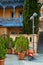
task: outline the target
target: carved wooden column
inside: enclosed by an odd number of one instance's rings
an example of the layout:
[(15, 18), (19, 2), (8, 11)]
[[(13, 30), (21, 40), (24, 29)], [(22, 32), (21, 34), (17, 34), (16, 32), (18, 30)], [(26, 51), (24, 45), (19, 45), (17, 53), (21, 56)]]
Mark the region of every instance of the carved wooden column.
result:
[(5, 18), (5, 7), (3, 7), (3, 18)]
[(14, 17), (15, 19), (15, 6), (13, 6), (13, 9)]

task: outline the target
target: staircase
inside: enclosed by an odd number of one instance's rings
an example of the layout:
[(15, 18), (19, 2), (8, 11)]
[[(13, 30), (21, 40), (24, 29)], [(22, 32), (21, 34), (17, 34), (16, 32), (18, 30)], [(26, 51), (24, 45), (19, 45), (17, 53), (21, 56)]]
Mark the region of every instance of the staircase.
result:
[(40, 32), (39, 37), (38, 43), (37, 50), (38, 53), (42, 53), (43, 55), (43, 32)]

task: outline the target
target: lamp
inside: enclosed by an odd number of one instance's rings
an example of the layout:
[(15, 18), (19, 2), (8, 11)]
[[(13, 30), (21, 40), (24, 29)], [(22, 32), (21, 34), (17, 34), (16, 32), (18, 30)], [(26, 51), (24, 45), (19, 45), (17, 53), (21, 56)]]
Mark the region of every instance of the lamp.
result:
[(32, 37), (33, 49), (34, 51), (34, 26), (35, 28), (34, 23), (34, 17), (38, 16), (37, 15), (37, 13), (35, 11), (32, 16), (31, 15), (30, 20), (32, 20)]

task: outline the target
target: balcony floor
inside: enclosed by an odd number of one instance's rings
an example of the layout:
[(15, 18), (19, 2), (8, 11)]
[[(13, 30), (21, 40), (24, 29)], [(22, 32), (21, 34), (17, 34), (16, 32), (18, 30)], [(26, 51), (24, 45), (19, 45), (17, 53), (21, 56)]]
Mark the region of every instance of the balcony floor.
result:
[(18, 60), (18, 56), (16, 55), (12, 55), (14, 54), (10, 55), (7, 55), (5, 60), (5, 64), (3, 65), (43, 65), (43, 54), (38, 54), (36, 55), (34, 60), (29, 61), (27, 56), (26, 58), (25, 56), (25, 60)]

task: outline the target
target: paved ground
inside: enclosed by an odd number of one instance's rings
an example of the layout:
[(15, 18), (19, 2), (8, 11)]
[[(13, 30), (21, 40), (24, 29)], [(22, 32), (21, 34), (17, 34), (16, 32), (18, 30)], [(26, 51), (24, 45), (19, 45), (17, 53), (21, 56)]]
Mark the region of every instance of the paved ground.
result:
[(25, 57), (25, 60), (18, 60), (18, 56), (16, 55), (7, 55), (5, 60), (5, 64), (3, 65), (43, 65), (43, 54), (37, 54), (35, 57), (35, 59), (30, 61), (29, 62), (28, 57)]

